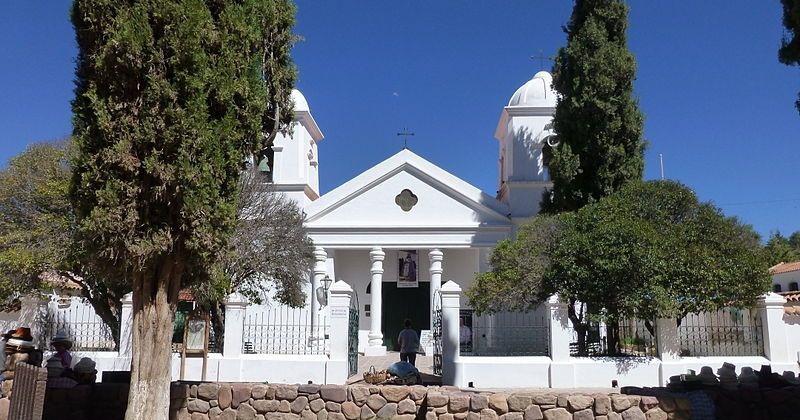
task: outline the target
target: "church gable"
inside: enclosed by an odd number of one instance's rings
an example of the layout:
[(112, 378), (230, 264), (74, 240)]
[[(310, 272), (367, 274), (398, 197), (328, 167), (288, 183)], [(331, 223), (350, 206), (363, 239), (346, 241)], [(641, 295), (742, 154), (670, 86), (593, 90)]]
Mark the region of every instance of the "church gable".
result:
[(430, 228), (500, 226), (510, 225), (507, 206), (406, 149), (399, 153), (367, 171), (317, 200), (306, 209), (308, 218), (307, 226), (312, 229), (316, 227), (413, 227)]

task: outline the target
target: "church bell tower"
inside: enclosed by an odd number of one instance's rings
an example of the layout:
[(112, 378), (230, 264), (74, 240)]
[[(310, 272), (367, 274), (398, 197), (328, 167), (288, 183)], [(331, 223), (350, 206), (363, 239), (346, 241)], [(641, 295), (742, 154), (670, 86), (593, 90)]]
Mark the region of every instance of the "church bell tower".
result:
[(324, 137), (312, 115), (307, 100), (301, 92), (295, 89), (291, 94), (291, 98), (294, 104), (294, 120), (289, 135), (278, 133), (272, 146), (273, 153), (270, 171), (275, 190), (283, 193), (295, 201), (302, 209), (311, 202), (319, 198), (319, 175), (318, 144)]
[(552, 76), (547, 71), (540, 71), (515, 92), (502, 112), (495, 133), (499, 146), (499, 176), (498, 199), (509, 205), (512, 220), (521, 222), (539, 213), (540, 203), (543, 191), (551, 186), (547, 169), (543, 161), (542, 149), (546, 143), (555, 144), (552, 120), (556, 104), (556, 94), (552, 87)]

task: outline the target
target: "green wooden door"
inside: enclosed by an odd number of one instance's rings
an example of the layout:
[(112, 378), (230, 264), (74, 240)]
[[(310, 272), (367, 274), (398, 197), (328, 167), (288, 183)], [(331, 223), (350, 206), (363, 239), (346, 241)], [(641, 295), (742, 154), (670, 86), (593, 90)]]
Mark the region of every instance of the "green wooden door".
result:
[(419, 286), (415, 288), (398, 288), (396, 282), (384, 282), (382, 286), (382, 297), (383, 301), (382, 312), (382, 326), (385, 345), (389, 351), (400, 351), (397, 342), (397, 336), (403, 328), (404, 319), (411, 319), (413, 328), (419, 334), (422, 329), (429, 329), (430, 323), (430, 282), (419, 282)]

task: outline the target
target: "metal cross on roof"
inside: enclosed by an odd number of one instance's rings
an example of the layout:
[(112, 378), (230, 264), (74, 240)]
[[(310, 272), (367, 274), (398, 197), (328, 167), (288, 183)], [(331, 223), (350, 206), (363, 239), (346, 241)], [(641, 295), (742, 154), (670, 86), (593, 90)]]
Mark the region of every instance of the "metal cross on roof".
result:
[(397, 136), (402, 136), (404, 140), (404, 149), (407, 149), (407, 140), (409, 136), (414, 136), (415, 134), (414, 132), (410, 132), (406, 127), (402, 131), (397, 133)]
[(534, 60), (538, 60), (541, 68), (544, 69), (544, 65), (545, 61), (547, 61), (554, 62), (553, 57), (549, 56), (545, 56), (542, 51), (540, 49), (538, 55), (534, 55), (530, 56), (530, 59)]

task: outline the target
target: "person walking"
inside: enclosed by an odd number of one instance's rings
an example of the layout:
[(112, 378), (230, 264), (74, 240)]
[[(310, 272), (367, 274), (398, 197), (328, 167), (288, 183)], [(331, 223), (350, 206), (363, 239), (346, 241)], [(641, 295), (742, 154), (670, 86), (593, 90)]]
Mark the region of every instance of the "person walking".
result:
[(404, 322), (404, 329), (398, 334), (398, 342), (400, 345), (400, 360), (409, 363), (413, 366), (415, 365), (416, 355), (419, 349), (420, 342), (419, 341), (419, 337), (416, 331), (411, 328), (412, 323), (410, 319), (406, 319)]

